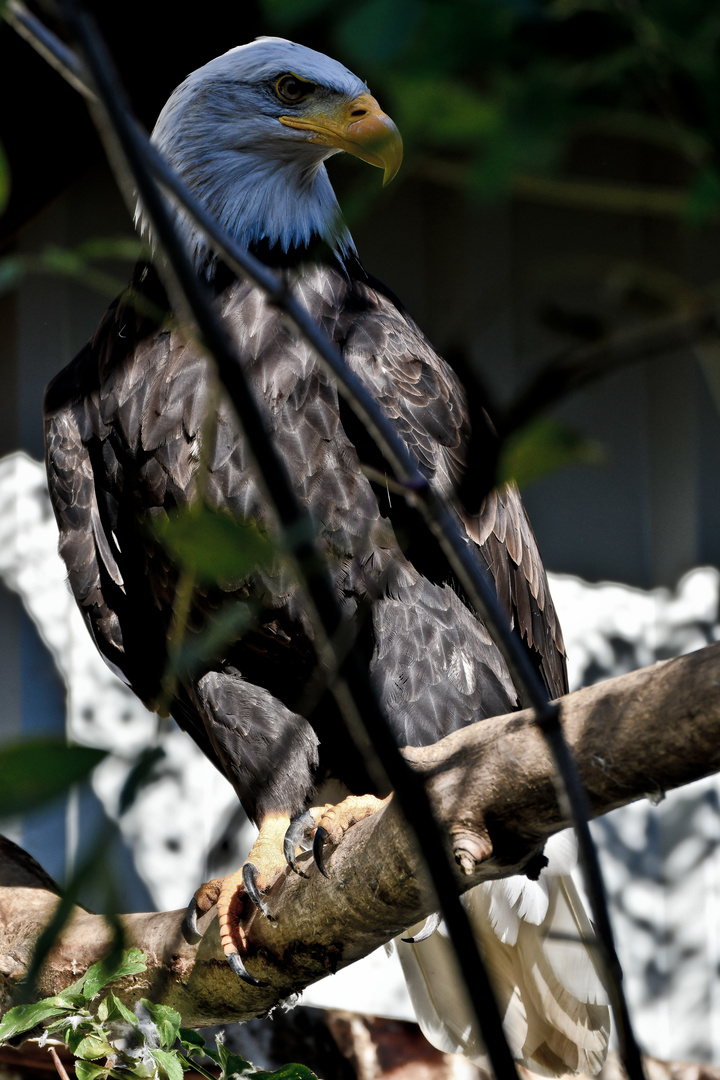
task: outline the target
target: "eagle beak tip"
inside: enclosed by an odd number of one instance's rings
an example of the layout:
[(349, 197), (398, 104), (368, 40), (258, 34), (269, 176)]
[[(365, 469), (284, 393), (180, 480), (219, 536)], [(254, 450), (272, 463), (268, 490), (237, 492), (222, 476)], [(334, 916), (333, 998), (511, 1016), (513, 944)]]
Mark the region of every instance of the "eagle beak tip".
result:
[(385, 165), (382, 183), (383, 190), (389, 185), (398, 173), (400, 168), (400, 163), (396, 164), (389, 164)]

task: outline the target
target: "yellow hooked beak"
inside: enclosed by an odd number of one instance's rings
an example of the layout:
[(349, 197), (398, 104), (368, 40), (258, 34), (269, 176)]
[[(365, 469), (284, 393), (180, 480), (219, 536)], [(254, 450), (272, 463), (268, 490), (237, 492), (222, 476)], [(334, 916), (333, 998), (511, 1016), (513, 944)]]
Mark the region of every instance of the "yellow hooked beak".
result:
[(343, 150), (371, 164), (384, 170), (383, 186), (387, 186), (397, 173), (402, 161), (402, 139), (396, 126), (390, 117), (382, 111), (377, 101), (369, 94), (362, 94), (349, 102), (343, 102), (334, 109), (324, 106), (308, 107), (302, 116), (280, 116), (280, 122), (286, 126), (312, 132), (311, 142)]

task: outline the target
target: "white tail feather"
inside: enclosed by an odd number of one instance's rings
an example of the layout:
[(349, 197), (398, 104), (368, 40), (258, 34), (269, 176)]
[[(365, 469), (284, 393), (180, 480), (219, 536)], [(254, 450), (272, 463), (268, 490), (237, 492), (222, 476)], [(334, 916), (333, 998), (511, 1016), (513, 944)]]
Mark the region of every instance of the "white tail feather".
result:
[[(547, 1076), (571, 1072), (597, 1073), (605, 1060), (610, 1026), (607, 995), (600, 978), (592, 943), (594, 933), (571, 878), (544, 872), (536, 883), (520, 876), (485, 883), (466, 893), (463, 899), (484, 958), (502, 1016), (506, 1038), (515, 1058), (528, 1068)], [(450, 942), (442, 927), (427, 940), (416, 945), (395, 941), (420, 1028), (432, 1044), (445, 1052), (460, 1053), (482, 1067), (489, 1068), (485, 1048), (466, 999)], [(559, 844), (557, 863), (567, 872), (572, 864), (568, 847)]]

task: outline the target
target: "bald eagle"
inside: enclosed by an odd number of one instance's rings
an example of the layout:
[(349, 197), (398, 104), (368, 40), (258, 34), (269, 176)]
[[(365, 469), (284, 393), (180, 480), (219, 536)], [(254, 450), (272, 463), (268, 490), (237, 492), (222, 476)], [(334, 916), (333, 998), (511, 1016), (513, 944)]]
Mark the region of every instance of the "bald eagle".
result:
[[(177, 322), (157, 320), (169, 301), (152, 263), (137, 265), (128, 290), (107, 311), (91, 341), (46, 390), (45, 413), (48, 476), (69, 582), (98, 650), (147, 705), (171, 713), (231, 783), (260, 834), (242, 870), (200, 898), (217, 898), (223, 944), (234, 969), (247, 979), (236, 912), (245, 895), (262, 905), (262, 895), (285, 867), (284, 840), (290, 823), (309, 820), (334, 836), (379, 805), (381, 796), (351, 749), (331, 693), (301, 711), (317, 661), (316, 641), (297, 583), (279, 556), (231, 579), (194, 583), (185, 603), (187, 634), (200, 636), (222, 606), (250, 612), (247, 627), (173, 682), (167, 680), (168, 641), (187, 580), (158, 535), (169, 517), (199, 503), (272, 534), (277, 527), (237, 420), (203, 351)], [(403, 144), (396, 128), (358, 77), (323, 54), (279, 38), (262, 38), (229, 51), (188, 76), (166, 102), (153, 133), (154, 143), (228, 235), (276, 268), (374, 396), (428, 478), (453, 498), (468, 467), (469, 419), (461, 383), (394, 296), (364, 270), (326, 173), (325, 160), (342, 150), (383, 169), (388, 181), (399, 168)], [(312, 516), (346, 620), (358, 622), (357, 643), (399, 746), (426, 746), (464, 725), (515, 709), (520, 701), (504, 661), (477, 613), (447, 581), (431, 550), (389, 510), (386, 486), (373, 480), (385, 466), (309, 347), (294, 334), (263, 294), (231, 273), (185, 213), (176, 208), (176, 223), (200, 276), (207, 281), (299, 499)], [(497, 991), (512, 1052), (521, 1063), (545, 1073), (597, 1072), (607, 1051), (607, 1002), (592, 956), (582, 941), (591, 929), (569, 877), (544, 871), (537, 882), (522, 877), (481, 885), (466, 900)], [(515, 488), (492, 491), (477, 514), (456, 511), (494, 581), (507, 618), (530, 650), (552, 697), (567, 691), (562, 637), (533, 533)], [(434, 1044), (483, 1062), (483, 1049), (452, 976), (442, 929), (416, 945), (401, 945), (401, 958), (422, 1027)], [(340, 781), (353, 796), (331, 809), (313, 808), (317, 789), (328, 777)], [(561, 843), (551, 857), (562, 872), (570, 867)]]

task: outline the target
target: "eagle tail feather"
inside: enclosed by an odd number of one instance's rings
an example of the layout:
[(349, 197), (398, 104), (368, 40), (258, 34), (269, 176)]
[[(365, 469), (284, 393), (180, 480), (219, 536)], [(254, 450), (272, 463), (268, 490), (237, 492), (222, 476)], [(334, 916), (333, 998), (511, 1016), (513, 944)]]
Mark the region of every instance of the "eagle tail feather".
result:
[[(557, 1076), (573, 1071), (596, 1075), (605, 1061), (609, 1034), (609, 1012), (606, 995), (596, 962), (592, 928), (570, 876), (551, 876), (544, 873), (538, 883), (517, 877), (483, 883), (464, 895), (463, 900), (493, 985), (508, 1043), (516, 1061), (540, 1075)], [(431, 938), (414, 945), (396, 939), (398, 953), (419, 1024), (429, 1042), (446, 1053), (460, 1053), (484, 1069), (490, 1069), (486, 1050), (464, 990), (450, 942), (442, 926)]]

